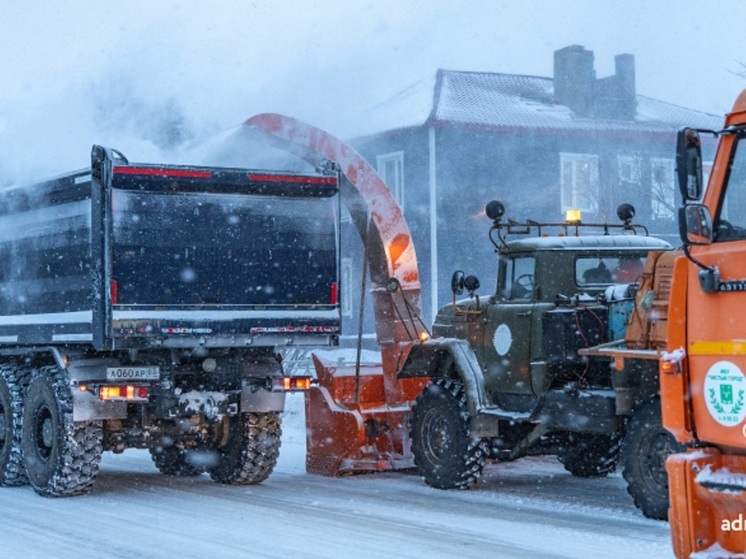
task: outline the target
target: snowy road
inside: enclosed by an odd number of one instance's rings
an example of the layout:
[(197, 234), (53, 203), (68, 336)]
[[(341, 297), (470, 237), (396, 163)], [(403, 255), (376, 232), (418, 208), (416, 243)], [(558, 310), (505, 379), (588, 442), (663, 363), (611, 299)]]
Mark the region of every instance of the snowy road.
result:
[(4, 518), (0, 526), (0, 557), (5, 559), (166, 558), (403, 558), (569, 558), (657, 559), (672, 557), (667, 523), (645, 519), (633, 506), (619, 474), (593, 481), (573, 478), (551, 457), (525, 459), (514, 463), (490, 465), (478, 486), (468, 491), (442, 491), (429, 488), (416, 475), (398, 472), (331, 479), (305, 474), (301, 404), (298, 396), (285, 420), (281, 459), (275, 472), (262, 486), (230, 487), (213, 483), (207, 475), (190, 479), (169, 478), (157, 472), (146, 451), (128, 451), (121, 455), (105, 454), (97, 484), (91, 496), (66, 499), (43, 499), (27, 487), (0, 489), (0, 504)]

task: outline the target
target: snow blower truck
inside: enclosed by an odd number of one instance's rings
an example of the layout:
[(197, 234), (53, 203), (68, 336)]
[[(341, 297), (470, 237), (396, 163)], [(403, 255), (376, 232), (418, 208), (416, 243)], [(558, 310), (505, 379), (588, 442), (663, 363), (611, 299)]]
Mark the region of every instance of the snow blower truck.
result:
[[(687, 451), (668, 457), (667, 468), (669, 474), (671, 507), (669, 515), (673, 547), (677, 557), (745, 558), (746, 554), (746, 324), (740, 314), (746, 311), (746, 94), (744, 90), (737, 99), (731, 113), (726, 116), (724, 129), (719, 131), (684, 129), (679, 133), (677, 144), (677, 174), (683, 204), (679, 211), (680, 230), (685, 254), (676, 260), (670, 297), (668, 350), (659, 363), (664, 426), (685, 446)], [(706, 190), (703, 181), (702, 141), (711, 134), (720, 138)]]
[[(587, 477), (607, 475), (622, 459), (629, 492), (646, 516), (665, 519), (669, 508), (665, 459), (680, 447), (661, 425), (657, 363), (666, 342), (666, 310), (674, 254), (666, 242), (648, 236), (646, 228), (632, 223), (634, 208), (624, 204), (620, 224), (583, 224), (576, 221), (558, 224), (520, 223), (502, 220), (502, 204), (490, 203), (487, 212), (493, 220), (491, 237), (499, 256), (497, 292), (483, 300), (475, 295), (478, 279), (458, 273), (453, 277), (454, 303), (440, 309), (431, 334), (419, 318), (420, 294), (416, 256), (407, 225), (388, 187), (358, 153), (327, 133), (286, 116), (267, 114), (248, 119), (246, 129), (261, 133), (271, 144), (298, 156), (314, 166), (327, 159), (340, 164), (340, 191), (364, 244), (370, 271), (378, 340), (382, 350), (382, 364), (344, 366), (313, 356), (318, 382), (306, 394), (307, 472), (325, 475), (417, 467), (427, 483), (438, 488), (464, 488), (476, 482), (487, 459), (510, 460), (529, 454), (555, 453), (572, 474)], [(471, 298), (458, 302), (454, 298), (466, 288)], [(560, 229), (562, 236), (545, 237), (550, 228)], [(595, 231), (597, 235), (580, 235), (580, 231)]]
[(250, 169), (134, 164), (117, 151), (94, 145), (89, 168), (37, 184), (0, 189), (0, 376), (0, 486), (30, 485), (42, 496), (63, 497), (87, 493), (92, 489), (103, 450), (148, 449), (158, 470), (172, 476), (192, 476), (207, 472), (215, 481), (226, 484), (255, 484), (270, 476), (278, 457), (286, 392), (307, 389), (311, 378), (286, 376), (275, 348), (308, 344), (315, 347), (337, 345), (341, 319), (337, 298), (339, 247), (339, 189), (337, 173), (329, 168), (317, 173), (295, 174)]
[(326, 161), (333, 161), (339, 170), (341, 197), (364, 244), (375, 318), (377, 340), (381, 350), (382, 363), (374, 365), (361, 363), (345, 366), (313, 356), (317, 380), (306, 393), (305, 404), (307, 431), (306, 469), (310, 473), (331, 476), (343, 473), (415, 468), (408, 430), (412, 402), (430, 379), (424, 377), (400, 379), (396, 375), (413, 345), (430, 335), (421, 318), (420, 283), (415, 249), (406, 221), (390, 190), (370, 164), (354, 150), (328, 133), (291, 117), (275, 114), (261, 114), (248, 119), (244, 125), (249, 134), (257, 134), (272, 145), (300, 157), (314, 167)]

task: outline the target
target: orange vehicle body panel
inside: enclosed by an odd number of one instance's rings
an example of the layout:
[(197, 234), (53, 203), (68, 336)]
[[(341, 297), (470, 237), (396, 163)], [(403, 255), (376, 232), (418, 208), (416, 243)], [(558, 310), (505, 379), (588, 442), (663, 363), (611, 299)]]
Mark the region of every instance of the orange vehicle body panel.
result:
[[(746, 418), (743, 413), (746, 400), (746, 291), (703, 292), (699, 281), (699, 266), (681, 256), (675, 263), (669, 311), (669, 329), (667, 353), (661, 361), (660, 380), (664, 426), (689, 447), (688, 453), (670, 456), (666, 465), (669, 477), (670, 506), (669, 515), (674, 550), (678, 558), (702, 557), (746, 558)], [(690, 247), (691, 256), (704, 265), (717, 267), (724, 282), (746, 280), (746, 239)], [(727, 176), (735, 135), (723, 135), (720, 141), (703, 203), (716, 217)], [(746, 125), (746, 90), (737, 99), (733, 112), (726, 117), (726, 126), (738, 124)]]
[[(626, 347), (630, 349), (650, 349), (663, 350), (667, 348), (668, 325), (668, 309), (674, 263), (677, 256), (681, 255), (681, 251), (649, 251), (642, 272), (633, 280), (639, 282), (634, 309), (629, 321), (624, 338)], [(650, 293), (654, 294), (652, 300), (648, 299)]]
[[(694, 439), (691, 430), (691, 413), (690, 400), (686, 395), (688, 388), (688, 376), (686, 359), (678, 361), (680, 370), (678, 374), (660, 373), (660, 385), (663, 423), (679, 442), (688, 443)], [(678, 257), (675, 262), (669, 305), (668, 351), (672, 353), (682, 350), (686, 347), (686, 297), (688, 262), (685, 257)]]

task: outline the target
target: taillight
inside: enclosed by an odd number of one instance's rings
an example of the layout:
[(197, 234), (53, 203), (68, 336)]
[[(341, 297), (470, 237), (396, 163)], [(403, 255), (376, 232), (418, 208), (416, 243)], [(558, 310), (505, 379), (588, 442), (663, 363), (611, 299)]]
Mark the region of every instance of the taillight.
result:
[(310, 389), (311, 383), (311, 377), (302, 377), (284, 377), (272, 379), (272, 391), (277, 392), (285, 392), (302, 391)]
[(338, 302), (338, 285), (335, 281), (331, 284), (330, 303), (335, 306)]
[(110, 285), (111, 301), (112, 305), (117, 304), (118, 298), (118, 288), (117, 281), (115, 280), (111, 280)]
[(98, 397), (103, 401), (116, 401), (139, 402), (146, 402), (148, 398), (148, 386), (122, 385), (108, 385), (98, 387)]

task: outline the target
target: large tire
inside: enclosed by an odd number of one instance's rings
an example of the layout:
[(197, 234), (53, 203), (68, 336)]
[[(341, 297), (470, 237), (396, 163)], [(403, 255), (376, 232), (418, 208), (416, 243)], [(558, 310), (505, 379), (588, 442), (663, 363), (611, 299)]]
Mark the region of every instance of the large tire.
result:
[(0, 486), (19, 486), (28, 484), (23, 458), (23, 453), (21, 449), (24, 393), (28, 382), (28, 374), (11, 364), (0, 366)]
[(65, 497), (90, 493), (99, 470), (99, 465), (103, 448), (102, 444), (103, 434), (101, 422), (91, 421), (74, 422), (72, 418), (72, 397), (66, 375), (56, 367), (45, 367), (36, 372), (29, 385), (23, 414), (22, 447), (29, 482), (37, 493), (46, 497)]
[(251, 485), (260, 483), (268, 478), (273, 471), (278, 459), (281, 442), (281, 416), (275, 412), (266, 413), (241, 413), (230, 419), (228, 440), (225, 445), (217, 449), (218, 456), (216, 465), (209, 471), (211, 478), (219, 483), (241, 485)]
[(426, 483), (432, 487), (440, 489), (463, 489), (475, 484), (481, 475), (488, 451), (486, 442), (469, 434), (470, 422), (464, 390), (462, 383), (449, 379), (436, 379), (423, 389), (422, 393), (417, 397), (413, 410), (410, 435), (415, 464)]
[(570, 433), (558, 452), (558, 458), (568, 472), (577, 477), (588, 478), (603, 477), (615, 471), (619, 461), (620, 453), (620, 438), (618, 434), (604, 434)]
[(149, 449), (153, 461), (157, 469), (162, 473), (166, 475), (178, 477), (192, 477), (200, 475), (207, 471), (207, 466), (194, 459), (196, 457), (190, 451), (173, 446), (161, 446)]
[(658, 397), (648, 401), (635, 410), (631, 417), (623, 443), (623, 476), (627, 484), (628, 493), (633, 497), (635, 504), (647, 518), (666, 520), (669, 506), (668, 477), (665, 467), (666, 459), (671, 454), (684, 451), (685, 447), (676, 441), (672, 434), (662, 426), (661, 405)]

